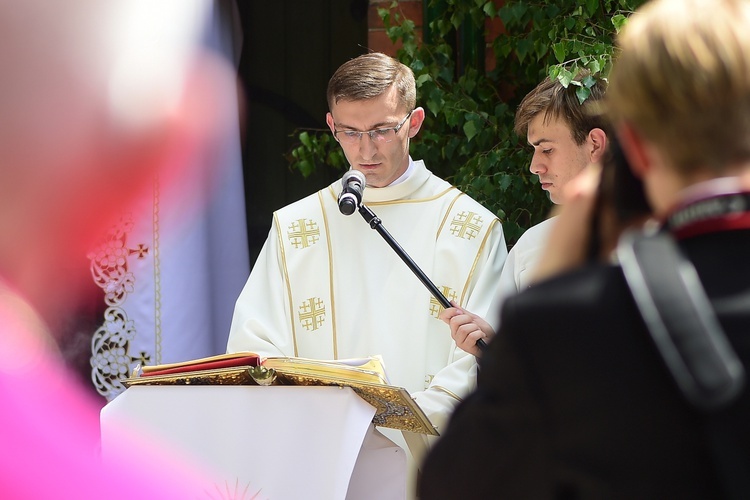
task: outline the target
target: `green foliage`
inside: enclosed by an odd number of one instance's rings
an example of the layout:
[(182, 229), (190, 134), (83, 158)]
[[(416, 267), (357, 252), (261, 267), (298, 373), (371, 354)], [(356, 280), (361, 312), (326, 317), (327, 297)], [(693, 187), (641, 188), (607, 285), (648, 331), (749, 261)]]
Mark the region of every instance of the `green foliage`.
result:
[[(496, 213), (503, 222), (507, 241), (513, 244), (526, 228), (543, 220), (549, 212), (550, 202), (528, 169), (531, 155), (524, 139), (513, 133), (514, 113), (520, 99), (546, 76), (559, 79), (566, 87), (572, 84), (579, 87), (576, 92), (581, 103), (588, 97), (590, 88), (598, 78), (606, 78), (612, 63), (614, 34), (623, 26), (629, 14), (646, 0), (516, 0), (496, 1), (478, 0), (431, 0), (426, 7), (426, 19), (421, 43), (413, 21), (405, 18), (394, 1), (389, 8), (378, 9), (390, 39), (401, 44), (397, 57), (413, 69), (417, 81), (418, 101), (426, 110), (425, 124), (411, 146), (411, 156), (422, 159), (433, 172), (450, 181)], [(322, 163), (338, 170), (345, 168), (346, 162), (337, 144), (328, 132), (302, 131), (299, 135), (300, 144), (291, 151), (291, 166), (306, 176)], [(502, 22), (504, 33), (487, 43), (484, 34), (490, 22)], [(573, 78), (584, 67), (592, 76), (579, 82)], [(492, 70), (485, 70), (485, 59), (491, 62)], [(490, 58), (485, 57), (485, 48), (490, 50)]]
[(288, 158), (291, 164), (292, 168), (297, 169), (304, 177), (308, 177), (316, 170), (316, 166), (321, 163), (339, 170), (343, 170), (349, 167), (342, 151), (338, 144), (328, 130), (327, 130), (302, 131), (298, 136), (300, 144), (293, 148)]

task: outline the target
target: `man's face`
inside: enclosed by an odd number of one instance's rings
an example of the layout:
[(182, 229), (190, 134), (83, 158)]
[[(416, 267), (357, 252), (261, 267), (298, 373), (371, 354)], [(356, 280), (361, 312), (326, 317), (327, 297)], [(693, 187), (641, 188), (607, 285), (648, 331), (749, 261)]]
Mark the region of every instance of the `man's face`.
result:
[[(343, 140), (339, 141), (345, 155), (352, 168), (361, 172), (365, 175), (368, 187), (385, 187), (402, 175), (408, 167), (409, 139), (417, 133), (421, 124), (420, 113), (414, 112), (397, 132), (391, 142), (381, 142), (374, 140), (367, 134), (363, 134), (357, 141), (350, 143)], [(392, 86), (388, 91), (373, 99), (354, 101), (338, 101), (327, 115), (327, 122), (331, 131), (356, 131), (360, 132), (395, 127), (401, 123), (411, 110), (405, 109), (400, 103), (396, 89)]]
[(530, 171), (538, 176), (542, 189), (547, 191), (552, 202), (558, 204), (562, 198), (562, 190), (565, 184), (585, 168), (592, 160), (590, 150), (589, 139), (580, 145), (576, 144), (569, 127), (562, 119), (554, 118), (545, 121), (544, 113), (540, 113), (531, 120), (528, 128), (527, 137), (528, 143), (535, 149), (530, 166)]

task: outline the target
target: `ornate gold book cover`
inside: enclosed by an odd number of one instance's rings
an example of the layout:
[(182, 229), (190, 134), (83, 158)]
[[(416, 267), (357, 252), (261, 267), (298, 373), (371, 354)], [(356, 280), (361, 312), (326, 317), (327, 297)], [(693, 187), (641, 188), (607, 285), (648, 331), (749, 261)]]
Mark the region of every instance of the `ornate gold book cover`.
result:
[[(324, 361), (301, 358), (270, 358), (262, 359), (252, 353), (239, 354), (223, 355), (180, 363), (144, 367), (122, 382), (126, 387), (137, 385), (287, 385), (310, 386), (339, 386), (350, 387), (362, 398), (377, 409), (372, 423), (378, 426), (431, 435), (439, 435), (422, 410), (404, 388), (389, 385), (379, 358), (375, 357), (358, 360)], [(212, 367), (235, 363), (240, 366)]]

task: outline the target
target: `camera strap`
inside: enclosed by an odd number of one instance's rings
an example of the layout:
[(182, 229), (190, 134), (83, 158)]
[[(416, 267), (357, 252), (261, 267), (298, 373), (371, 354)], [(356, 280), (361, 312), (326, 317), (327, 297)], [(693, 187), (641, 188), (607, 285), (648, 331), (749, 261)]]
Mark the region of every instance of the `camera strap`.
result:
[(727, 406), (739, 396), (744, 388), (745, 372), (742, 364), (728, 340), (717, 318), (693, 265), (680, 250), (671, 234), (667, 232), (644, 233), (632, 231), (623, 235), (618, 245), (617, 254), (627, 283), (654, 342), (673, 378), (687, 401), (696, 408), (708, 414), (706, 426), (706, 436), (719, 477), (729, 498), (747, 498), (750, 494), (750, 463), (746, 452), (738, 443), (730, 425), (714, 412)]
[(632, 294), (655, 344), (679, 388), (688, 401), (699, 409), (712, 410), (730, 403), (740, 392), (744, 383), (744, 368), (722, 330), (693, 265), (682, 253), (669, 233), (660, 232), (649, 235), (639, 232), (628, 232), (622, 237), (617, 249), (617, 255)]

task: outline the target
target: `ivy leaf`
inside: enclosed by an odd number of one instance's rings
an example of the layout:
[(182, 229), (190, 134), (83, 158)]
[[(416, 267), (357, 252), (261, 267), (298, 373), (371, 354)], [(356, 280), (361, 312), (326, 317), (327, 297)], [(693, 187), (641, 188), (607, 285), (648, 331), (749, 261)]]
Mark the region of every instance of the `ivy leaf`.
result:
[(312, 142), (308, 132), (305, 131), (300, 134), (299, 137), (300, 142), (306, 147), (312, 149)]
[(466, 122), (463, 127), (464, 133), (469, 141), (475, 137), (479, 131), (475, 120), (471, 120)]
[(513, 180), (513, 177), (507, 174), (498, 174), (499, 179), (498, 186), (502, 191), (505, 191), (510, 187)]
[(565, 89), (569, 86), (574, 77), (573, 72), (565, 68), (561, 68), (559, 74), (557, 78)]
[(444, 66), (440, 69), (439, 76), (442, 80), (450, 84), (453, 80), (453, 73), (452, 68), (449, 68)]
[(525, 2), (520, 2), (515, 4), (512, 8), (513, 12), (514, 12), (514, 16), (519, 22), (522, 21), (524, 15), (526, 14), (528, 7)]
[(576, 89), (576, 95), (580, 104), (583, 104), (590, 94), (590, 88), (584, 87), (586, 86), (582, 86)]
[(533, 50), (534, 46), (533, 41), (529, 39), (522, 39), (517, 43), (516, 53), (519, 59), (519, 62), (523, 62), (527, 55)]
[(340, 149), (334, 150), (329, 152), (327, 156), (327, 163), (337, 169), (342, 169), (344, 163), (343, 156)]
[(300, 161), (297, 165), (300, 172), (305, 178), (310, 176), (314, 170), (314, 166), (309, 160), (305, 159)]
[(627, 22), (627, 17), (621, 14), (615, 14), (611, 19), (612, 24), (616, 32), (619, 33), (620, 31), (624, 26)]
[(553, 47), (553, 52), (558, 63), (563, 63), (565, 60), (566, 52), (565, 48), (565, 44), (561, 42), (553, 44), (552, 49)]
[(416, 81), (417, 85), (417, 87), (421, 87), (425, 82), (432, 81), (432, 78), (430, 74), (423, 74), (418, 77)]
[(427, 100), (426, 105), (427, 107), (434, 116), (438, 116), (442, 109), (443, 103), (441, 99), (431, 98)]
[(447, 159), (451, 159), (453, 156), (458, 146), (460, 141), (453, 137), (444, 147), (444, 157)]
[(483, 9), (483, 11), (488, 17), (493, 18), (497, 15), (497, 8), (494, 2), (492, 1), (488, 1), (484, 4)]
[(586, 66), (591, 72), (592, 74), (596, 74), (600, 72), (601, 71), (601, 67), (599, 61), (596, 59), (592, 59)]
[(515, 21), (512, 17), (512, 12), (506, 4), (498, 10), (498, 16), (506, 27), (511, 25)]
[(536, 60), (539, 61), (543, 59), (545, 55), (549, 52), (549, 44), (544, 40), (536, 40), (535, 46), (536, 52)]
[(594, 16), (596, 12), (599, 5), (599, 0), (586, 0), (586, 9), (588, 13), (589, 16)]
[(548, 75), (551, 81), (557, 79), (560, 73), (561, 67), (557, 65), (550, 67)]

